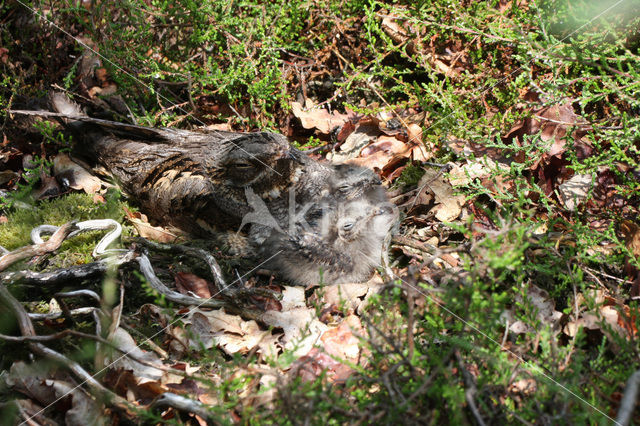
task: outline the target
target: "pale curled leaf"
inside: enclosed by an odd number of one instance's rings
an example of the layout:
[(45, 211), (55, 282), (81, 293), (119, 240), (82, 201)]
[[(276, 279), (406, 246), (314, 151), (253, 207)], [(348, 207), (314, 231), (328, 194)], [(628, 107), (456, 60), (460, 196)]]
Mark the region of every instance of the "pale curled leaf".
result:
[(558, 191), (561, 201), (566, 208), (571, 211), (575, 211), (578, 207), (586, 201), (589, 192), (592, 187), (593, 177), (590, 173), (583, 175), (574, 175), (568, 180), (558, 186)]
[(342, 114), (335, 111), (331, 113), (324, 108), (315, 106), (309, 102), (303, 107), (299, 102), (291, 102), (291, 109), (294, 115), (295, 116), (300, 119), (303, 127), (307, 129), (315, 129), (324, 134), (329, 134), (333, 129), (342, 125), (349, 120), (349, 114)]
[(74, 161), (65, 153), (61, 153), (56, 156), (53, 161), (54, 165), (54, 175), (62, 178), (67, 179), (69, 187), (78, 190), (84, 190), (87, 194), (92, 194), (100, 190), (102, 183), (100, 179), (94, 176)]
[(453, 187), (438, 170), (427, 169), (417, 186), (424, 191), (428, 191), (434, 194), (436, 203), (433, 209), (436, 219), (444, 222), (454, 221), (460, 214), (466, 198), (462, 195), (455, 195)]

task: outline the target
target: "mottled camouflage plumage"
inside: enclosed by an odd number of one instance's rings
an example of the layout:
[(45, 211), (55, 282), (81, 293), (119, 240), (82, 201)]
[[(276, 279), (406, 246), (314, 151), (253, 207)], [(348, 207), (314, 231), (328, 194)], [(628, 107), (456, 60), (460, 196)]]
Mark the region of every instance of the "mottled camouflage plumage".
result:
[(380, 262), (383, 241), (396, 219), (396, 211), (388, 203), (386, 194), (377, 176), (370, 169), (349, 165), (332, 165), (316, 161), (290, 146), (284, 136), (272, 133), (201, 132), (139, 126), (88, 117), (78, 106), (62, 94), (52, 94), (51, 103), (55, 112), (39, 111), (20, 111), (24, 114), (57, 117), (74, 135), (76, 152), (113, 175), (128, 195), (147, 215), (163, 224), (171, 224), (191, 233), (201, 235), (219, 235), (219, 231), (238, 230), (242, 224), (250, 234), (242, 253), (253, 255), (263, 260), (272, 258), (268, 265), (293, 284), (308, 285), (322, 281), (331, 284), (366, 280)]

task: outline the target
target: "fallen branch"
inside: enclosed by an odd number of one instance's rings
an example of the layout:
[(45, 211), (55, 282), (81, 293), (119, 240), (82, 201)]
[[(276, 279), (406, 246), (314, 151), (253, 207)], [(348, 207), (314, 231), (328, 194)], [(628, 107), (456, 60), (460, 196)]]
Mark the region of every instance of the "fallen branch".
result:
[(143, 365), (159, 370), (184, 377), (191, 378), (195, 375), (181, 370), (169, 367), (163, 364), (157, 364), (141, 358), (129, 352), (130, 350), (120, 348), (110, 341), (99, 336), (85, 333), (74, 330), (68, 329), (49, 335), (21, 336), (15, 336), (0, 334), (0, 340), (15, 342), (45, 342), (58, 340), (68, 336), (72, 336), (96, 341), (107, 346), (134, 361)]
[(49, 240), (41, 243), (23, 247), (10, 252), (0, 257), (0, 271), (4, 270), (14, 263), (24, 259), (42, 255), (53, 252), (59, 248), (62, 243), (70, 234), (78, 229), (75, 221), (65, 224), (56, 230)]
[(252, 297), (267, 297), (277, 300), (281, 299), (282, 295), (271, 290), (262, 288), (246, 288), (234, 285), (239, 279), (227, 284), (222, 275), (221, 269), (212, 255), (203, 250), (179, 245), (160, 244), (139, 238), (140, 243), (151, 248), (167, 252), (178, 252), (193, 255), (205, 261), (209, 266), (219, 289), (218, 293), (224, 296), (225, 300), (210, 298), (206, 299), (185, 295), (169, 288), (157, 277), (147, 255), (141, 254), (137, 259), (141, 271), (153, 289), (157, 291), (171, 301), (179, 304), (210, 308), (225, 308), (227, 312), (237, 314), (245, 318), (252, 319), (263, 322), (262, 317), (264, 313), (253, 305)]
[(208, 299), (184, 295), (167, 287), (156, 275), (150, 262), (148, 257), (143, 254), (137, 258), (141, 271), (153, 289), (163, 295), (169, 300), (176, 303), (184, 305), (195, 305), (200, 307), (213, 308), (219, 308), (224, 307), (228, 304), (224, 301), (210, 298)]
[(221, 268), (215, 258), (209, 253), (204, 250), (177, 244), (173, 245), (157, 243), (143, 238), (136, 238), (135, 241), (147, 247), (160, 251), (173, 253), (178, 252), (193, 255), (203, 260), (209, 266), (214, 282), (218, 289), (222, 289), (228, 287), (224, 278)]
[(51, 271), (45, 272), (21, 271), (0, 273), (0, 282), (5, 283), (12, 283), (19, 282), (41, 286), (50, 285), (68, 284), (69, 281), (79, 281), (104, 275), (110, 266), (115, 265), (122, 265), (130, 262), (136, 257), (132, 251), (121, 256), (98, 261), (80, 265), (74, 265), (68, 268), (63, 268)]

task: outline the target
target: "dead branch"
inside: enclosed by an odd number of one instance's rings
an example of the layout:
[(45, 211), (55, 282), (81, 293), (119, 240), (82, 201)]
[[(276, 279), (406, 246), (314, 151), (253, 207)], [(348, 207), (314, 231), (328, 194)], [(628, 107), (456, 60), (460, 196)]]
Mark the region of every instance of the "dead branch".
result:
[[(28, 313), (29, 318), (33, 321), (41, 321), (58, 319), (65, 314), (61, 311), (56, 312), (44, 313)], [(101, 309), (94, 307), (83, 307), (70, 310), (69, 313), (72, 317), (80, 315), (85, 315), (95, 313), (93, 312), (98, 311)]]
[(62, 243), (70, 234), (78, 229), (75, 221), (73, 221), (63, 225), (53, 234), (49, 240), (40, 244), (35, 244), (17, 249), (0, 257), (0, 271), (4, 270), (14, 263), (24, 259), (42, 255), (53, 252), (59, 248)]
[(167, 287), (156, 275), (150, 262), (148, 257), (142, 253), (137, 259), (141, 271), (153, 289), (166, 297), (170, 301), (183, 305), (192, 305), (209, 308), (219, 308), (224, 307), (228, 304), (224, 301), (210, 298), (208, 299), (200, 298), (184, 295)]
[(21, 271), (0, 273), (0, 282), (7, 283), (21, 282), (26, 284), (39, 285), (37, 286), (66, 284), (70, 281), (79, 281), (104, 275), (108, 269), (110, 264), (122, 265), (131, 262), (134, 256), (134, 253), (128, 253), (123, 256), (116, 258), (111, 258), (109, 261), (103, 260), (80, 265), (74, 265), (68, 268), (63, 268), (51, 271), (45, 272)]
[(176, 244), (161, 244), (141, 238), (136, 238), (135, 241), (155, 250), (172, 253), (182, 253), (191, 255), (201, 259), (209, 266), (214, 282), (220, 293), (228, 299), (236, 303), (242, 300), (246, 300), (253, 296), (267, 297), (274, 299), (279, 299), (281, 295), (268, 289), (260, 288), (252, 288), (248, 289), (235, 285), (235, 281), (230, 284), (227, 284), (217, 260), (209, 253), (205, 250)]
[(200, 402), (169, 392), (165, 392), (154, 399), (149, 408), (153, 410), (161, 410), (170, 407), (183, 412), (192, 413), (200, 417), (206, 421), (207, 425), (212, 425), (220, 423), (214, 420), (213, 414), (208, 411), (205, 405)]
[(136, 238), (135, 241), (145, 246), (159, 251), (168, 252), (179, 252), (193, 255), (203, 260), (208, 265), (215, 283), (218, 289), (222, 289), (227, 287), (221, 268), (215, 258), (209, 253), (204, 250), (177, 244), (173, 245), (157, 243), (143, 238)]
[(127, 350), (119, 347), (112, 342), (99, 336), (81, 332), (74, 330), (68, 329), (50, 335), (20, 336), (15, 336), (0, 334), (0, 340), (15, 342), (45, 342), (58, 340), (68, 336), (72, 336), (96, 341), (107, 346), (134, 361), (143, 365), (184, 377), (193, 377), (194, 375), (187, 372), (166, 366), (162, 364), (157, 364), (141, 358), (131, 353)]

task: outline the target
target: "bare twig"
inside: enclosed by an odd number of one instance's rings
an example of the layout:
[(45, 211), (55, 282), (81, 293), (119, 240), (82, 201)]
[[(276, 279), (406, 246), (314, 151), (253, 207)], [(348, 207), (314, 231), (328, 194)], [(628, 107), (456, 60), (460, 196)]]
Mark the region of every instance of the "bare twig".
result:
[(156, 275), (147, 256), (143, 254), (137, 258), (141, 271), (153, 289), (157, 291), (171, 301), (183, 305), (196, 305), (201, 307), (214, 308), (220, 308), (228, 305), (225, 301), (213, 299), (205, 299), (184, 295), (167, 287)]
[(200, 417), (206, 421), (207, 425), (212, 425), (220, 423), (214, 419), (213, 414), (207, 410), (206, 406), (200, 402), (169, 392), (165, 392), (154, 399), (149, 408), (153, 410), (159, 410), (170, 407), (180, 411), (192, 413)]
[[(258, 296), (279, 299), (281, 295), (268, 289), (260, 288), (245, 288), (240, 285), (233, 285), (227, 284), (220, 267), (215, 258), (205, 250), (182, 245), (162, 244), (142, 239), (135, 240), (143, 245), (159, 251), (170, 252), (178, 252), (194, 256), (201, 259), (208, 265), (215, 283), (221, 294), (238, 305), (242, 301), (248, 300), (252, 296)], [(234, 282), (241, 283), (241, 279)], [(228, 303), (216, 301), (227, 305)], [(194, 298), (196, 301), (201, 299)]]
[(466, 388), (465, 393), (465, 398), (474, 417), (477, 423), (481, 426), (485, 426), (486, 424), (482, 418), (481, 414), (476, 404), (474, 399), (477, 389), (472, 376), (465, 367), (463, 360), (459, 352), (460, 351), (455, 350), (455, 355), (458, 361), (459, 368), (462, 373)]
[(636, 405), (638, 390), (640, 383), (640, 370), (636, 370), (630, 377), (627, 382), (624, 394), (620, 404), (616, 420), (616, 424), (625, 426), (629, 424)]

